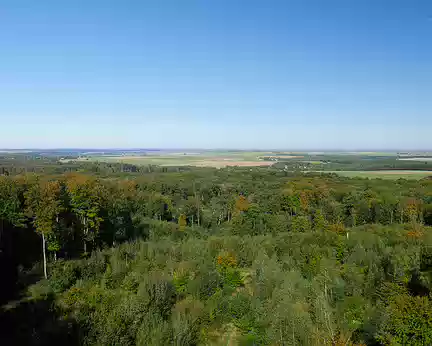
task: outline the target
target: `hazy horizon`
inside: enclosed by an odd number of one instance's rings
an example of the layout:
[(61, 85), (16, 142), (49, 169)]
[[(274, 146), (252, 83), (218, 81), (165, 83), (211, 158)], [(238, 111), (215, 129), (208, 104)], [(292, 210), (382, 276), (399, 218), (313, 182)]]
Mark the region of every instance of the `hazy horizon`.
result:
[(272, 151), (297, 152), (301, 153), (305, 152), (312, 153), (318, 153), (322, 152), (327, 153), (335, 153), (339, 152), (354, 153), (368, 152), (375, 153), (394, 153), (407, 152), (407, 151), (415, 153), (428, 153), (432, 152), (432, 149), (413, 149), (401, 148), (397, 149), (369, 148), (349, 149), (337, 148), (324, 149), (314, 148), (236, 148), (235, 147), (229, 148), (220, 148), (216, 147), (212, 148), (200, 147), (192, 147), (188, 148), (176, 147), (171, 148), (167, 147), (154, 148), (150, 147), (148, 148), (142, 147), (133, 148), (135, 147), (56, 147), (36, 147), (32, 148), (30, 147), (26, 148), (0, 148), (0, 152), (27, 151), (89, 151), (93, 150), (98, 152), (107, 151), (172, 151), (176, 152), (191, 151), (243, 151), (247, 152)]
[(129, 2), (115, 1), (17, 1), (5, 0), (0, 9), (0, 109), (1, 130), (0, 147), (9, 148), (217, 148), (335, 151), (413, 150), (420, 151), (431, 148), (432, 108), (432, 2), (392, 0), (374, 1), (249, 1), (185, 2), (169, 1)]

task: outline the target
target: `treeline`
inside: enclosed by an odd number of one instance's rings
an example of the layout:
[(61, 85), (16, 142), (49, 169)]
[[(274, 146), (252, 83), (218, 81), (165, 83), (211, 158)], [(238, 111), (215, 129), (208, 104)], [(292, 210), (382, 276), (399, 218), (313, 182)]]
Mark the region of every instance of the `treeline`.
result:
[(77, 161), (73, 159), (63, 161), (59, 161), (58, 157), (44, 157), (24, 155), (18, 155), (14, 156), (8, 155), (0, 158), (0, 175), (8, 175), (39, 174), (43, 175), (50, 174), (62, 174), (76, 172), (85, 173), (102, 176), (120, 175), (125, 173), (139, 175), (158, 172), (178, 172), (187, 171), (191, 169), (190, 167), (163, 167), (151, 165), (138, 166), (132, 164), (116, 162), (109, 163), (105, 162)]
[(431, 171), (432, 176), (432, 161), (425, 159), (424, 161), (406, 160), (399, 160), (399, 158), (395, 156), (390, 156), (386, 157), (382, 156), (340, 155), (335, 155), (327, 154), (325, 155), (312, 155), (295, 159), (291, 158), (287, 159), (280, 158), (275, 165), (275, 168), (284, 169), (285, 165), (289, 170), (294, 170), (329, 171), (364, 171), (387, 170), (412, 170)]
[[(39, 319), (37, 327), (23, 314), (9, 320), (27, 324), (34, 343), (43, 344), (52, 337), (73, 337), (78, 343), (112, 345), (185, 345), (221, 343), (248, 344), (306, 345), (389, 344), (430, 344), (432, 323), (430, 294), (432, 265), (432, 180), (411, 181), (403, 180), (394, 181), (340, 178), (335, 176), (292, 175), (277, 170), (232, 168), (223, 170), (197, 169), (180, 172), (150, 172), (137, 176), (116, 176), (75, 173), (60, 175), (36, 175), (0, 176), (0, 244), (4, 279), (2, 301), (9, 299), (21, 276), (36, 262), (41, 261), (41, 274), (48, 278), (31, 287), (28, 302), (51, 301), (50, 319)], [(13, 315), (19, 308), (11, 308), (7, 313)], [(20, 341), (29, 342), (23, 332)]]

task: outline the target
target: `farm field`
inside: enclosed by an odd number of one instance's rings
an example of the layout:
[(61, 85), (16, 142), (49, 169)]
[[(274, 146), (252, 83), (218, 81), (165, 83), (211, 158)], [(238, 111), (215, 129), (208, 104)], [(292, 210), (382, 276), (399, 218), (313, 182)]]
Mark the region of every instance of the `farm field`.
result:
[(355, 177), (366, 178), (377, 178), (395, 180), (402, 178), (405, 179), (418, 180), (432, 175), (432, 171), (425, 171), (403, 170), (382, 170), (378, 171), (322, 171), (322, 173), (333, 173), (337, 174), (341, 176), (353, 178)]
[(270, 152), (222, 152), (216, 152), (170, 153), (143, 155), (110, 155), (88, 156), (78, 159), (78, 161), (107, 162), (119, 162), (137, 165), (179, 166), (213, 167), (218, 168), (233, 166), (251, 167), (254, 166), (270, 166), (275, 162), (271, 161), (265, 161), (260, 157), (271, 155)]
[(376, 156), (389, 157), (396, 157), (397, 153), (396, 152), (376, 151), (341, 151), (339, 152), (325, 152), (322, 154), (331, 155), (343, 155), (362, 156), (366, 157), (370, 156), (372, 157)]
[(428, 162), (432, 162), (432, 157), (415, 157), (409, 158), (411, 157), (408, 157), (404, 158), (399, 158), (400, 161), (411, 161)]
[(373, 152), (363, 152), (355, 154), (348, 152), (343, 153), (329, 152), (318, 155), (305, 152), (271, 151), (214, 150), (202, 150), (185, 149), (181, 150), (152, 150), (130, 151), (90, 152), (80, 153), (75, 157), (58, 160), (63, 163), (70, 163), (74, 161), (83, 162), (123, 163), (139, 166), (152, 165), (166, 167), (179, 166), (212, 167), (218, 168), (239, 166), (240, 167), (267, 167), (272, 166), (287, 170), (318, 171), (332, 172), (349, 177), (363, 177), (389, 179), (397, 179), (401, 178), (412, 179), (419, 179), (430, 175), (432, 161), (422, 158), (420, 162), (418, 157), (401, 159), (395, 153)]

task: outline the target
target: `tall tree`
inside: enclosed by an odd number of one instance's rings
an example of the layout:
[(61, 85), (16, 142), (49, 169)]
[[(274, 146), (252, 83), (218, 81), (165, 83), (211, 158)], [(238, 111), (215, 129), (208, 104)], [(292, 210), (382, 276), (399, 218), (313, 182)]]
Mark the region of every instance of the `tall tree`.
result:
[(21, 204), (19, 199), (17, 182), (9, 177), (0, 176), (0, 242), (4, 228), (4, 223), (9, 222), (13, 224), (18, 225), (22, 224), (23, 216), (21, 208)]
[(84, 253), (87, 253), (87, 242), (90, 241), (95, 242), (102, 218), (100, 216), (102, 200), (101, 201), (102, 189), (101, 184), (95, 179), (82, 175), (75, 175), (67, 178), (67, 189), (70, 196), (70, 201), (72, 210), (78, 219), (83, 233), (83, 247)]
[(37, 233), (41, 235), (42, 241), (42, 247), (44, 270), (44, 275), (47, 279), (47, 257), (46, 253), (47, 249), (47, 238), (51, 239), (53, 247), (51, 247), (54, 251), (58, 250), (55, 232), (56, 226), (58, 223), (58, 217), (62, 210), (61, 195), (61, 184), (57, 181), (40, 181), (39, 183), (32, 186), (25, 194), (25, 199), (28, 213), (33, 220), (33, 224)]

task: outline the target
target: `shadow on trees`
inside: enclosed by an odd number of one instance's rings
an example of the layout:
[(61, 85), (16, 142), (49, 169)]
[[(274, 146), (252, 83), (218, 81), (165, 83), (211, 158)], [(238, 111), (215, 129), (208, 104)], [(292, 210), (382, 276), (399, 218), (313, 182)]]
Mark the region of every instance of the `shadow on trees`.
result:
[(33, 301), (19, 301), (26, 287), (40, 280), (40, 272), (29, 269), (40, 259), (40, 247), (34, 245), (40, 243), (40, 237), (31, 229), (14, 227), (9, 224), (5, 223), (0, 241), (0, 270), (2, 277), (0, 288), (0, 307), (9, 301), (16, 300), (0, 309), (0, 345), (4, 346), (15, 345), (79, 345), (79, 330), (77, 325), (72, 321), (61, 319), (52, 308), (52, 299)]
[(80, 344), (80, 330), (78, 326), (74, 321), (61, 318), (53, 309), (52, 299), (44, 300), (20, 302), (16, 306), (8, 308), (0, 313), (0, 324), (2, 331), (0, 334), (0, 345), (62, 345), (64, 346)]
[(40, 248), (34, 244), (39, 244), (40, 240), (39, 236), (34, 232), (26, 228), (20, 228), (14, 227), (9, 224), (5, 224), (0, 241), (0, 271), (2, 274), (2, 278), (0, 288), (0, 305), (1, 305), (12, 299), (17, 299), (18, 295), (22, 288), (18, 282), (19, 280), (19, 267), (26, 269), (30, 268), (35, 263), (40, 259)]
[(427, 286), (423, 280), (421, 276), (421, 273), (417, 271), (413, 271), (411, 275), (411, 278), (408, 284), (408, 289), (411, 295), (416, 296), (425, 296), (425, 297), (429, 296), (430, 292), (429, 288)]

